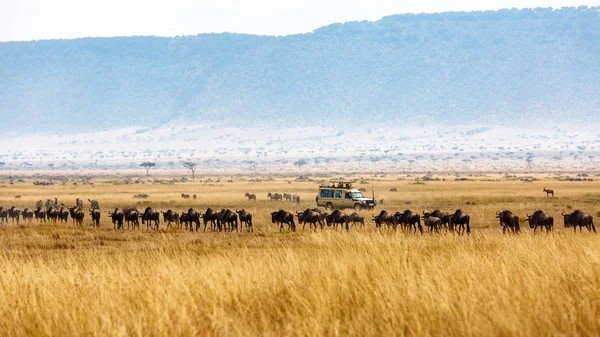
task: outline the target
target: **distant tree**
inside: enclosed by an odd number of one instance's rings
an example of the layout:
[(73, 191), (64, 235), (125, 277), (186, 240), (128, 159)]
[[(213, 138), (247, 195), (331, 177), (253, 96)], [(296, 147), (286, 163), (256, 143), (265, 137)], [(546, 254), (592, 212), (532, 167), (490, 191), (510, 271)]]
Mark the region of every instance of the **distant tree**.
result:
[(192, 172), (192, 179), (195, 180), (195, 172), (197, 164), (194, 162), (190, 161), (186, 161), (181, 164), (184, 166), (184, 167)]
[(533, 155), (528, 155), (525, 160), (527, 163), (528, 170), (531, 170), (534, 157)]
[(293, 164), (299, 168), (299, 169), (303, 168), (301, 167), (307, 164), (307, 161), (304, 159), (300, 159), (293, 163)]
[(145, 168), (147, 173), (147, 176), (149, 176), (149, 169), (150, 169), (156, 166), (156, 163), (152, 162), (144, 162), (139, 166)]

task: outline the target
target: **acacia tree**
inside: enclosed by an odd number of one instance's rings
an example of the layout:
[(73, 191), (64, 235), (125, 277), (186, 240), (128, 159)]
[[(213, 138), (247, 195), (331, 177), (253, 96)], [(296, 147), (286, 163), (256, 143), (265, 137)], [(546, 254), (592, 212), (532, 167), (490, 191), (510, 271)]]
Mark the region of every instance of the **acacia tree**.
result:
[(304, 159), (300, 159), (293, 163), (294, 165), (298, 166), (299, 169), (301, 169), (301, 167), (307, 164), (307, 161)]
[(195, 172), (197, 164), (194, 162), (190, 161), (186, 161), (182, 163), (184, 167), (191, 171), (192, 173), (192, 179), (195, 180)]
[(147, 176), (149, 176), (149, 169), (150, 169), (156, 166), (156, 163), (152, 162), (144, 162), (139, 166), (145, 168), (147, 172)]

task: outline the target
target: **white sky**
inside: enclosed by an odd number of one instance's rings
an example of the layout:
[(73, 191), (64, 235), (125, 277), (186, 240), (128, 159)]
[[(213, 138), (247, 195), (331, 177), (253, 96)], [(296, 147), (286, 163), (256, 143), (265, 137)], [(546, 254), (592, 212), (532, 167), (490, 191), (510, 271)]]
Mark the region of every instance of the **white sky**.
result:
[(481, 10), (507, 8), (555, 7), (587, 5), (600, 6), (600, 0), (420, 0), (416, 1), (370, 0), (217, 0), (213, 1), (199, 0), (167, 0), (163, 1), (137, 0), (0, 0), (0, 41), (5, 41), (106, 36), (154, 35), (162, 36), (193, 35), (201, 33), (224, 32), (275, 35), (283, 35), (307, 32), (331, 23), (361, 20), (377, 20), (384, 16), (401, 13), (410, 13)]

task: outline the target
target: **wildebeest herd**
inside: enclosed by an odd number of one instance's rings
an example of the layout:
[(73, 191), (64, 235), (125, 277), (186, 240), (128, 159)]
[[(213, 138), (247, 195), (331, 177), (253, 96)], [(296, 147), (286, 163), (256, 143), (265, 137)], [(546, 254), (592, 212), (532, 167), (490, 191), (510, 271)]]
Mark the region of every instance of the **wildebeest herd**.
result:
[[(209, 207), (203, 213), (190, 208), (179, 213), (169, 209), (165, 213), (148, 206), (142, 212), (132, 205), (124, 208), (117, 208), (107, 213), (115, 229), (124, 229), (125, 222), (128, 229), (140, 229), (140, 223), (148, 230), (158, 230), (162, 219), (167, 229), (175, 227), (192, 231), (204, 231), (208, 228), (212, 231), (244, 231), (253, 232), (253, 215), (244, 209), (238, 210), (223, 209), (219, 211)], [(82, 226), (88, 212), (93, 226), (99, 227), (102, 214), (98, 201), (88, 199), (90, 206), (89, 211), (84, 211), (83, 201), (77, 197), (74, 207), (66, 207), (55, 198), (36, 202), (35, 208), (25, 208), (21, 210), (14, 206), (8, 208), (0, 206), (0, 224), (6, 225), (10, 222), (18, 225), (21, 218), (28, 225), (35, 219), (40, 223), (68, 223), (69, 217), (75, 226)], [(471, 218), (467, 213), (459, 209), (452, 213), (435, 210), (421, 214), (408, 210), (393, 213), (383, 210), (372, 218), (376, 228), (381, 228), (385, 225), (396, 230), (400, 228), (410, 233), (423, 233), (425, 226), (429, 232), (447, 231), (462, 234), (471, 232)], [(365, 223), (364, 217), (357, 213), (348, 214), (341, 210), (336, 209), (330, 213), (325, 210), (317, 208), (309, 208), (293, 213), (283, 210), (271, 212), (271, 222), (279, 226), (279, 230), (296, 231), (296, 224), (302, 224), (303, 231), (308, 223), (310, 230), (324, 229), (326, 226), (335, 229), (339, 227), (348, 230), (353, 226), (363, 227)], [(572, 227), (576, 230), (586, 228), (590, 231), (596, 232), (592, 216), (579, 210), (567, 214), (562, 213), (564, 228)], [(532, 215), (527, 215), (526, 221), (534, 232), (539, 228), (548, 232), (552, 231), (554, 226), (554, 217), (548, 213), (537, 209)], [(495, 213), (504, 233), (519, 233), (521, 230), (520, 217), (508, 210)], [(268, 193), (270, 200), (286, 200), (299, 202), (299, 195)], [(255, 195), (246, 193), (248, 200), (257, 200)]]

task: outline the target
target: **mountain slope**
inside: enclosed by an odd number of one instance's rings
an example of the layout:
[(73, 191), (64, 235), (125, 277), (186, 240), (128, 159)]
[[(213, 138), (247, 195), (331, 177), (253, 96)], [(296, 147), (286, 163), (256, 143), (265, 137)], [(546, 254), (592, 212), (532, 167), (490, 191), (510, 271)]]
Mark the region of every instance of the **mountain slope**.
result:
[(96, 38), (0, 43), (0, 114), (11, 130), (45, 132), (104, 129), (134, 125), (154, 126), (162, 123), (213, 122), (236, 124), (276, 123), (280, 124), (349, 123), (367, 120), (377, 122), (392, 121), (412, 124), (485, 122), (496, 123), (538, 122), (550, 119), (589, 119), (600, 114), (600, 12), (598, 8), (567, 8), (559, 10), (546, 9), (389, 16), (375, 22), (354, 22), (327, 26), (308, 34), (279, 37), (226, 34), (214, 34), (171, 38), (151, 37)]

